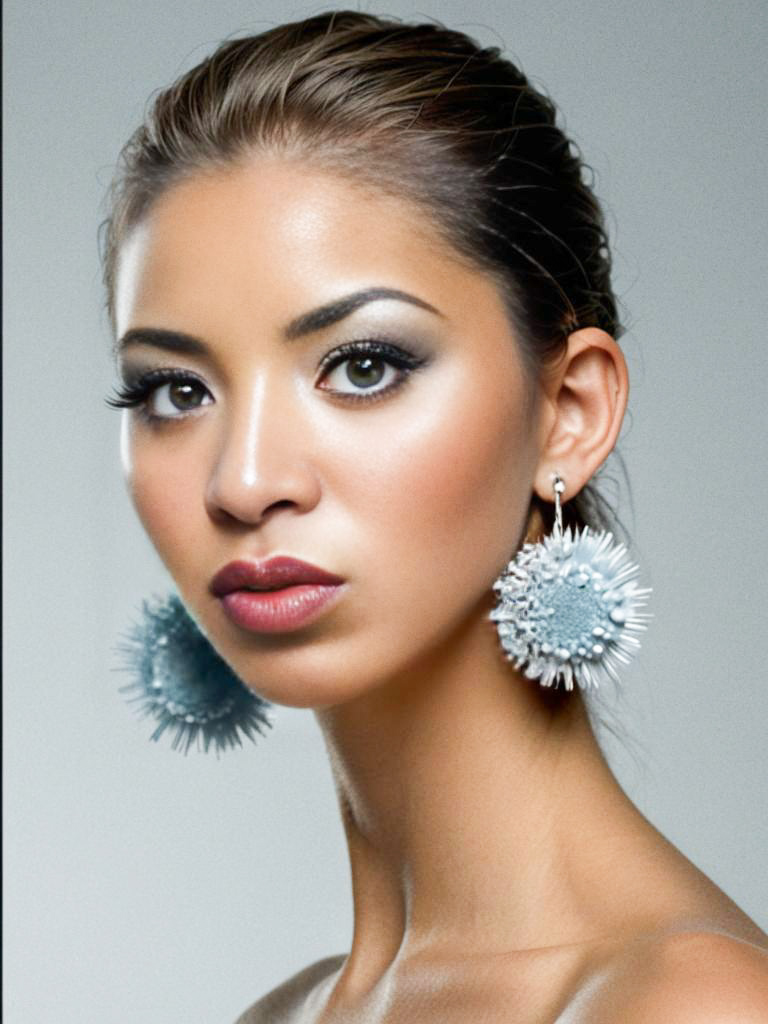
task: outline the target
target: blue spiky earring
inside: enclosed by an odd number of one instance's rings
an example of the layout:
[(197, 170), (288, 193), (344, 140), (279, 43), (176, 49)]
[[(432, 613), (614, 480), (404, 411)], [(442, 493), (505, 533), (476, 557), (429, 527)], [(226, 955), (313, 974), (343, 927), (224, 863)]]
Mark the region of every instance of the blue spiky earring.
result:
[(638, 588), (636, 580), (640, 568), (630, 560), (625, 546), (616, 542), (608, 530), (593, 534), (588, 528), (563, 531), (561, 501), (566, 486), (560, 474), (553, 473), (555, 517), (553, 532), (536, 543), (526, 543), (492, 585), (500, 600), (489, 616), (495, 622), (504, 653), (527, 678), (538, 679), (542, 687), (558, 686), (561, 681), (571, 691), (575, 681), (582, 689), (595, 688), (608, 678), (618, 683), (617, 669), (640, 646), (637, 634), (645, 630), (650, 614), (639, 611), (647, 601), (651, 588)]
[(212, 746), (217, 752), (242, 744), (242, 736), (254, 741), (271, 723), (266, 713), (271, 703), (252, 692), (222, 659), (188, 613), (179, 596), (172, 594), (165, 599), (155, 598), (143, 601), (140, 620), (133, 623), (116, 649), (123, 655), (123, 662), (118, 668), (131, 672), (133, 680), (119, 690), (130, 695), (128, 701), (137, 703), (140, 715), (153, 717), (158, 724), (150, 738), (157, 741), (167, 729), (173, 733), (172, 747), (186, 754), (195, 742), (206, 751)]

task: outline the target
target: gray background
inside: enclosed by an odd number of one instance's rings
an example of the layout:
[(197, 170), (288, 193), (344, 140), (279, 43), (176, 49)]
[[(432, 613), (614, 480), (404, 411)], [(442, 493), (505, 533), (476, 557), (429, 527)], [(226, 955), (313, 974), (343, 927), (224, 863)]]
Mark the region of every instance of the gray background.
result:
[[(10, 1), (5, 4), (5, 586), (6, 978), (4, 1019), (10, 1024), (229, 1022), (262, 991), (315, 958), (348, 949), (351, 915), (343, 840), (321, 742), (310, 712), (282, 711), (263, 745), (222, 758), (180, 755), (147, 740), (149, 729), (123, 704), (112, 646), (144, 596), (170, 583), (128, 505), (118, 463), (118, 416), (101, 402), (113, 382), (95, 246), (100, 204), (118, 149), (140, 118), (149, 93), (201, 58), (223, 37), (324, 10), (326, 6), (226, 0)], [(566, 124), (595, 170), (616, 253), (616, 283), (632, 325), (624, 343), (634, 387), (621, 446), (631, 477), (635, 512), (623, 491), (619, 506), (654, 596), (656, 618), (616, 711), (631, 738), (612, 754), (620, 779), (649, 818), (765, 928), (768, 924), (765, 608), (767, 589), (765, 406), (767, 365), (765, 120), (768, 7), (762, 2), (593, 1), (390, 2), (363, 8), (402, 16), (431, 15), (505, 48), (564, 109)]]

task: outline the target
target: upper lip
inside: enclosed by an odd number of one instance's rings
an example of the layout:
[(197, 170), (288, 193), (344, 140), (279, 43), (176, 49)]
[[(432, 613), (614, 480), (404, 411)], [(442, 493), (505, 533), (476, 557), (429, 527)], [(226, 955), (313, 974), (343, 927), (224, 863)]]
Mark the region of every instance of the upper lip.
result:
[(210, 592), (217, 597), (221, 597), (231, 592), (245, 588), (268, 589), (311, 583), (337, 585), (345, 582), (342, 578), (306, 562), (286, 556), (278, 556), (262, 561), (253, 561), (239, 560), (229, 563), (216, 573), (210, 584)]

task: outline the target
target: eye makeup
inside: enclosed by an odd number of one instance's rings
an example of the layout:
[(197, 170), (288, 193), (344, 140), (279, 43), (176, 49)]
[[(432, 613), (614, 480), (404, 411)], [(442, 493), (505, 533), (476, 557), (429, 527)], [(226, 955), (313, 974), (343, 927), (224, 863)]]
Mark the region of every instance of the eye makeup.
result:
[[(400, 389), (412, 373), (431, 362), (430, 357), (412, 352), (385, 339), (367, 338), (342, 344), (329, 351), (320, 361), (316, 388), (344, 403), (355, 404), (375, 402)], [(166, 386), (185, 389), (185, 400), (191, 397), (195, 388), (210, 395), (210, 391), (200, 378), (190, 371), (165, 367), (143, 371), (139, 368), (126, 371), (122, 385), (105, 401), (108, 406), (119, 409), (134, 408), (146, 422), (155, 424), (177, 421), (195, 414), (203, 405), (177, 407), (179, 415), (158, 414), (152, 407), (152, 402), (161, 389)], [(356, 365), (366, 375), (377, 364), (394, 369), (395, 375), (385, 387), (374, 387), (380, 378), (370, 382), (364, 381), (359, 391), (354, 389), (356, 384), (349, 372)], [(346, 378), (353, 391), (321, 386), (319, 382), (328, 378), (336, 368), (348, 363)]]
[(157, 368), (143, 372), (140, 370), (126, 374), (123, 384), (115, 390), (114, 395), (104, 399), (109, 407), (118, 409), (135, 408), (144, 420), (151, 422), (169, 421), (185, 418), (199, 406), (184, 410), (177, 406), (181, 415), (177, 416), (158, 414), (150, 410), (150, 402), (163, 387), (176, 385), (180, 388), (186, 388), (187, 398), (193, 389), (206, 392), (210, 396), (208, 388), (198, 377), (190, 372), (176, 368)]
[(345, 401), (358, 402), (369, 402), (377, 400), (400, 388), (410, 374), (426, 365), (428, 361), (427, 357), (417, 355), (387, 341), (371, 339), (341, 344), (327, 354), (321, 361), (319, 381), (327, 378), (336, 367), (348, 362), (347, 375), (348, 382), (355, 385), (349, 372), (354, 365), (370, 367), (372, 363), (393, 367), (397, 371), (393, 380), (385, 387), (373, 389), (365, 383), (361, 391), (344, 391), (333, 388), (320, 388)]

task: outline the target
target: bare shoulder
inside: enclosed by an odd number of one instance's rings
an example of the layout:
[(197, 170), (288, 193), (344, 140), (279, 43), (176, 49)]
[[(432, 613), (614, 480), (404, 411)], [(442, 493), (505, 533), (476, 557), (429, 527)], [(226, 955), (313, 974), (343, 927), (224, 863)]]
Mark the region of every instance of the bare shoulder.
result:
[(768, 1024), (768, 947), (715, 931), (684, 931), (634, 945), (605, 968), (589, 985), (576, 1019), (603, 1024), (649, 1024), (658, 1020), (670, 1024)]
[(237, 1018), (236, 1024), (287, 1024), (296, 1019), (311, 993), (325, 980), (341, 967), (347, 957), (344, 953), (319, 960), (293, 975), (262, 997)]

